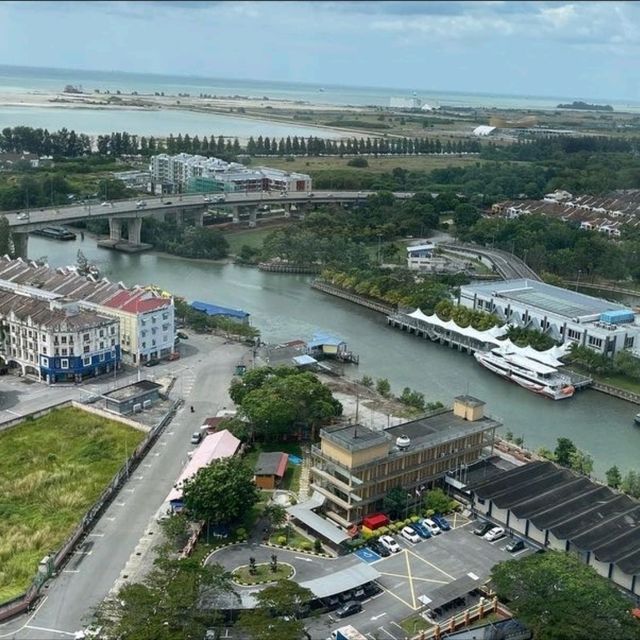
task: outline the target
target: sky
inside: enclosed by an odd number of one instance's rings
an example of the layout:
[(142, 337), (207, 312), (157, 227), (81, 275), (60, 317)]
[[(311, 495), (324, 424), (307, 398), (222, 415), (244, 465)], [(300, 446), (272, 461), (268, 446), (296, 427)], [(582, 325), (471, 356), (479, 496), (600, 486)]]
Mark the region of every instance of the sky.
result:
[(0, 3), (0, 64), (243, 79), (400, 88), (428, 91), (451, 91), (583, 98), (640, 100), (640, 2), (526, 2), (510, 1), (391, 2), (359, 1), (313, 2), (159, 1), (23, 2), (6, 0)]

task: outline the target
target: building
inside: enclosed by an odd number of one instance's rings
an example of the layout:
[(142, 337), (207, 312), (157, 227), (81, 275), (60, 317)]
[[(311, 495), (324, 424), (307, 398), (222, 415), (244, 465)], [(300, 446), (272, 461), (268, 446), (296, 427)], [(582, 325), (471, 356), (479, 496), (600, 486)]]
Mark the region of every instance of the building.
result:
[(221, 430), (211, 435), (207, 435), (195, 451), (181, 473), (167, 499), (173, 511), (179, 511), (182, 507), (182, 488), (185, 481), (193, 477), (200, 469), (220, 460), (234, 456), (240, 446), (240, 440), (227, 430)]
[(0, 344), (0, 354), (7, 365), (20, 367), (22, 375), (34, 375), (50, 384), (62, 382), (77, 382), (115, 370), (120, 366), (120, 352), (119, 323), (115, 318), (80, 308), (77, 302), (64, 298), (39, 299), (0, 287), (0, 321), (2, 340)]
[(427, 242), (420, 244), (406, 247), (407, 255), (407, 265), (410, 270), (423, 270), (432, 268), (435, 249), (435, 244)]
[(281, 452), (262, 452), (259, 456), (254, 469), (254, 477), (256, 485), (261, 489), (272, 490), (277, 488), (285, 475), (288, 463), (288, 454)]
[(155, 402), (160, 398), (160, 389), (163, 387), (159, 384), (148, 380), (142, 380), (106, 393), (102, 396), (105, 401), (105, 409), (121, 415), (126, 415), (139, 412), (150, 407)]
[(151, 181), (151, 174), (149, 171), (133, 170), (127, 170), (129, 171), (115, 172), (113, 174), (113, 178), (124, 183), (127, 188), (140, 191), (143, 190), (147, 190)]
[(421, 108), (422, 102), (420, 98), (414, 96), (409, 98), (407, 97), (391, 97), (389, 104), (391, 108), (403, 109), (416, 110)]
[(368, 514), (380, 511), (385, 495), (393, 488), (400, 486), (407, 490), (407, 511), (414, 506), (422, 490), (442, 479), (447, 472), (475, 462), (483, 456), (483, 448), (493, 446), (495, 431), (502, 424), (484, 415), (484, 402), (469, 396), (460, 396), (455, 399), (453, 408), (436, 411), (420, 419), (377, 431), (359, 424), (342, 425), (321, 430), (319, 446), (312, 447), (311, 488), (326, 499), (325, 510), (328, 517), (347, 528), (360, 521)]
[(622, 305), (537, 281), (525, 279), (515, 279), (506, 281), (464, 285), (460, 287), (459, 304), (474, 309), (496, 314), (501, 320), (518, 326), (541, 331), (561, 343), (569, 341), (592, 349), (600, 353), (611, 356), (623, 349), (640, 350), (640, 325), (634, 311)]
[(474, 136), (481, 137), (485, 137), (490, 135), (495, 132), (497, 128), (495, 126), (483, 125), (479, 125), (472, 132)]
[(217, 305), (194, 300), (190, 305), (192, 309), (202, 312), (211, 317), (222, 317), (237, 322), (247, 324), (249, 321), (250, 314), (246, 311), (224, 307)]
[(220, 159), (182, 153), (176, 155), (160, 154), (152, 157), (150, 162), (151, 190), (159, 193), (192, 192), (246, 191), (251, 192), (270, 191), (309, 191), (312, 187), (312, 181), (309, 175), (263, 167), (249, 168), (237, 162), (228, 163)]
[(510, 534), (524, 538), (538, 547), (574, 553), (586, 564), (590, 565), (602, 576), (635, 595), (640, 595), (640, 502), (549, 461), (538, 461), (493, 475), (470, 486), (473, 498), (472, 507), (479, 516), (505, 527)]
[(122, 283), (114, 283), (105, 278), (99, 280), (94, 277), (81, 275), (75, 268), (54, 268), (19, 258), (14, 260), (4, 255), (0, 260), (0, 289), (30, 296), (35, 299), (48, 300), (63, 298), (77, 302), (82, 310), (118, 319), (120, 323), (119, 332), (119, 345), (123, 360), (137, 365), (151, 358), (162, 357), (174, 350), (175, 331), (173, 299), (165, 297), (151, 290), (138, 287), (129, 289)]

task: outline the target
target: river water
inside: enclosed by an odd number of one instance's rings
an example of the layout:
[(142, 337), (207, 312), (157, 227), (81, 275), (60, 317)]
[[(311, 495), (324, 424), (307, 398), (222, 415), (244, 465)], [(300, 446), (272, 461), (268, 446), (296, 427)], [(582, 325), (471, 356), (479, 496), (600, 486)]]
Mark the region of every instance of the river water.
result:
[(29, 237), (29, 257), (36, 258), (46, 256), (50, 265), (55, 267), (74, 264), (78, 248), (112, 281), (122, 281), (128, 284), (154, 284), (190, 300), (200, 300), (243, 309), (250, 313), (252, 324), (259, 328), (265, 341), (276, 342), (299, 338), (310, 338), (315, 331), (333, 332), (345, 339), (352, 350), (360, 355), (360, 366), (350, 368), (350, 376), (359, 377), (366, 373), (375, 378), (388, 377), (394, 392), (399, 394), (405, 386), (423, 392), (428, 400), (450, 403), (455, 395), (469, 393), (485, 401), (490, 414), (504, 423), (503, 434), (508, 430), (524, 438), (525, 447), (535, 450), (542, 446), (554, 448), (557, 437), (567, 436), (595, 458), (594, 475), (602, 478), (606, 469), (616, 463), (623, 473), (637, 467), (637, 456), (640, 451), (640, 430), (632, 424), (637, 407), (589, 389), (564, 402), (547, 400), (506, 382), (480, 367), (471, 356), (403, 333), (387, 326), (384, 316), (309, 288), (309, 276), (265, 273), (253, 268), (227, 264), (215, 264), (150, 253), (127, 255), (96, 247), (95, 240), (88, 237), (71, 242), (58, 242), (37, 237)]

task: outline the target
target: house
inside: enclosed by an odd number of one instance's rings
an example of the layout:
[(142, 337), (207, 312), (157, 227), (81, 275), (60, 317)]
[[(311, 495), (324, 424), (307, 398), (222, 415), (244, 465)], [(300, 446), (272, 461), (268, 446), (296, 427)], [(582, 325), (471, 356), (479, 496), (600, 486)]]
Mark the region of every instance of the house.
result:
[(260, 489), (272, 490), (277, 488), (286, 472), (288, 461), (288, 454), (281, 452), (261, 452), (255, 466), (254, 476), (256, 484)]

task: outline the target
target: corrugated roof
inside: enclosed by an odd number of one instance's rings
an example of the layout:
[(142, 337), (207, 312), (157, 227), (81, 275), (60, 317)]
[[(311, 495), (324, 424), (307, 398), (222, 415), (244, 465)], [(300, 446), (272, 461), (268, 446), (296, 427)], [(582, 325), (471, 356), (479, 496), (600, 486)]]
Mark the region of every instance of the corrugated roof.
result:
[(379, 579), (381, 574), (370, 565), (359, 561), (351, 566), (322, 577), (300, 583), (301, 588), (309, 588), (317, 598), (322, 598), (331, 596), (352, 589), (359, 587), (367, 583)]
[(256, 463), (254, 471), (255, 475), (274, 475), (281, 478), (284, 476), (288, 462), (288, 454), (281, 452), (261, 452)]
[(350, 536), (336, 525), (311, 510), (319, 507), (324, 503), (325, 497), (315, 490), (310, 499), (302, 503), (288, 507), (287, 512), (292, 516), (304, 524), (323, 537), (338, 545), (350, 539)]
[(199, 301), (195, 301), (190, 305), (193, 309), (204, 312), (211, 316), (220, 315), (244, 319), (251, 315), (245, 311), (236, 309), (228, 308), (213, 304)]

